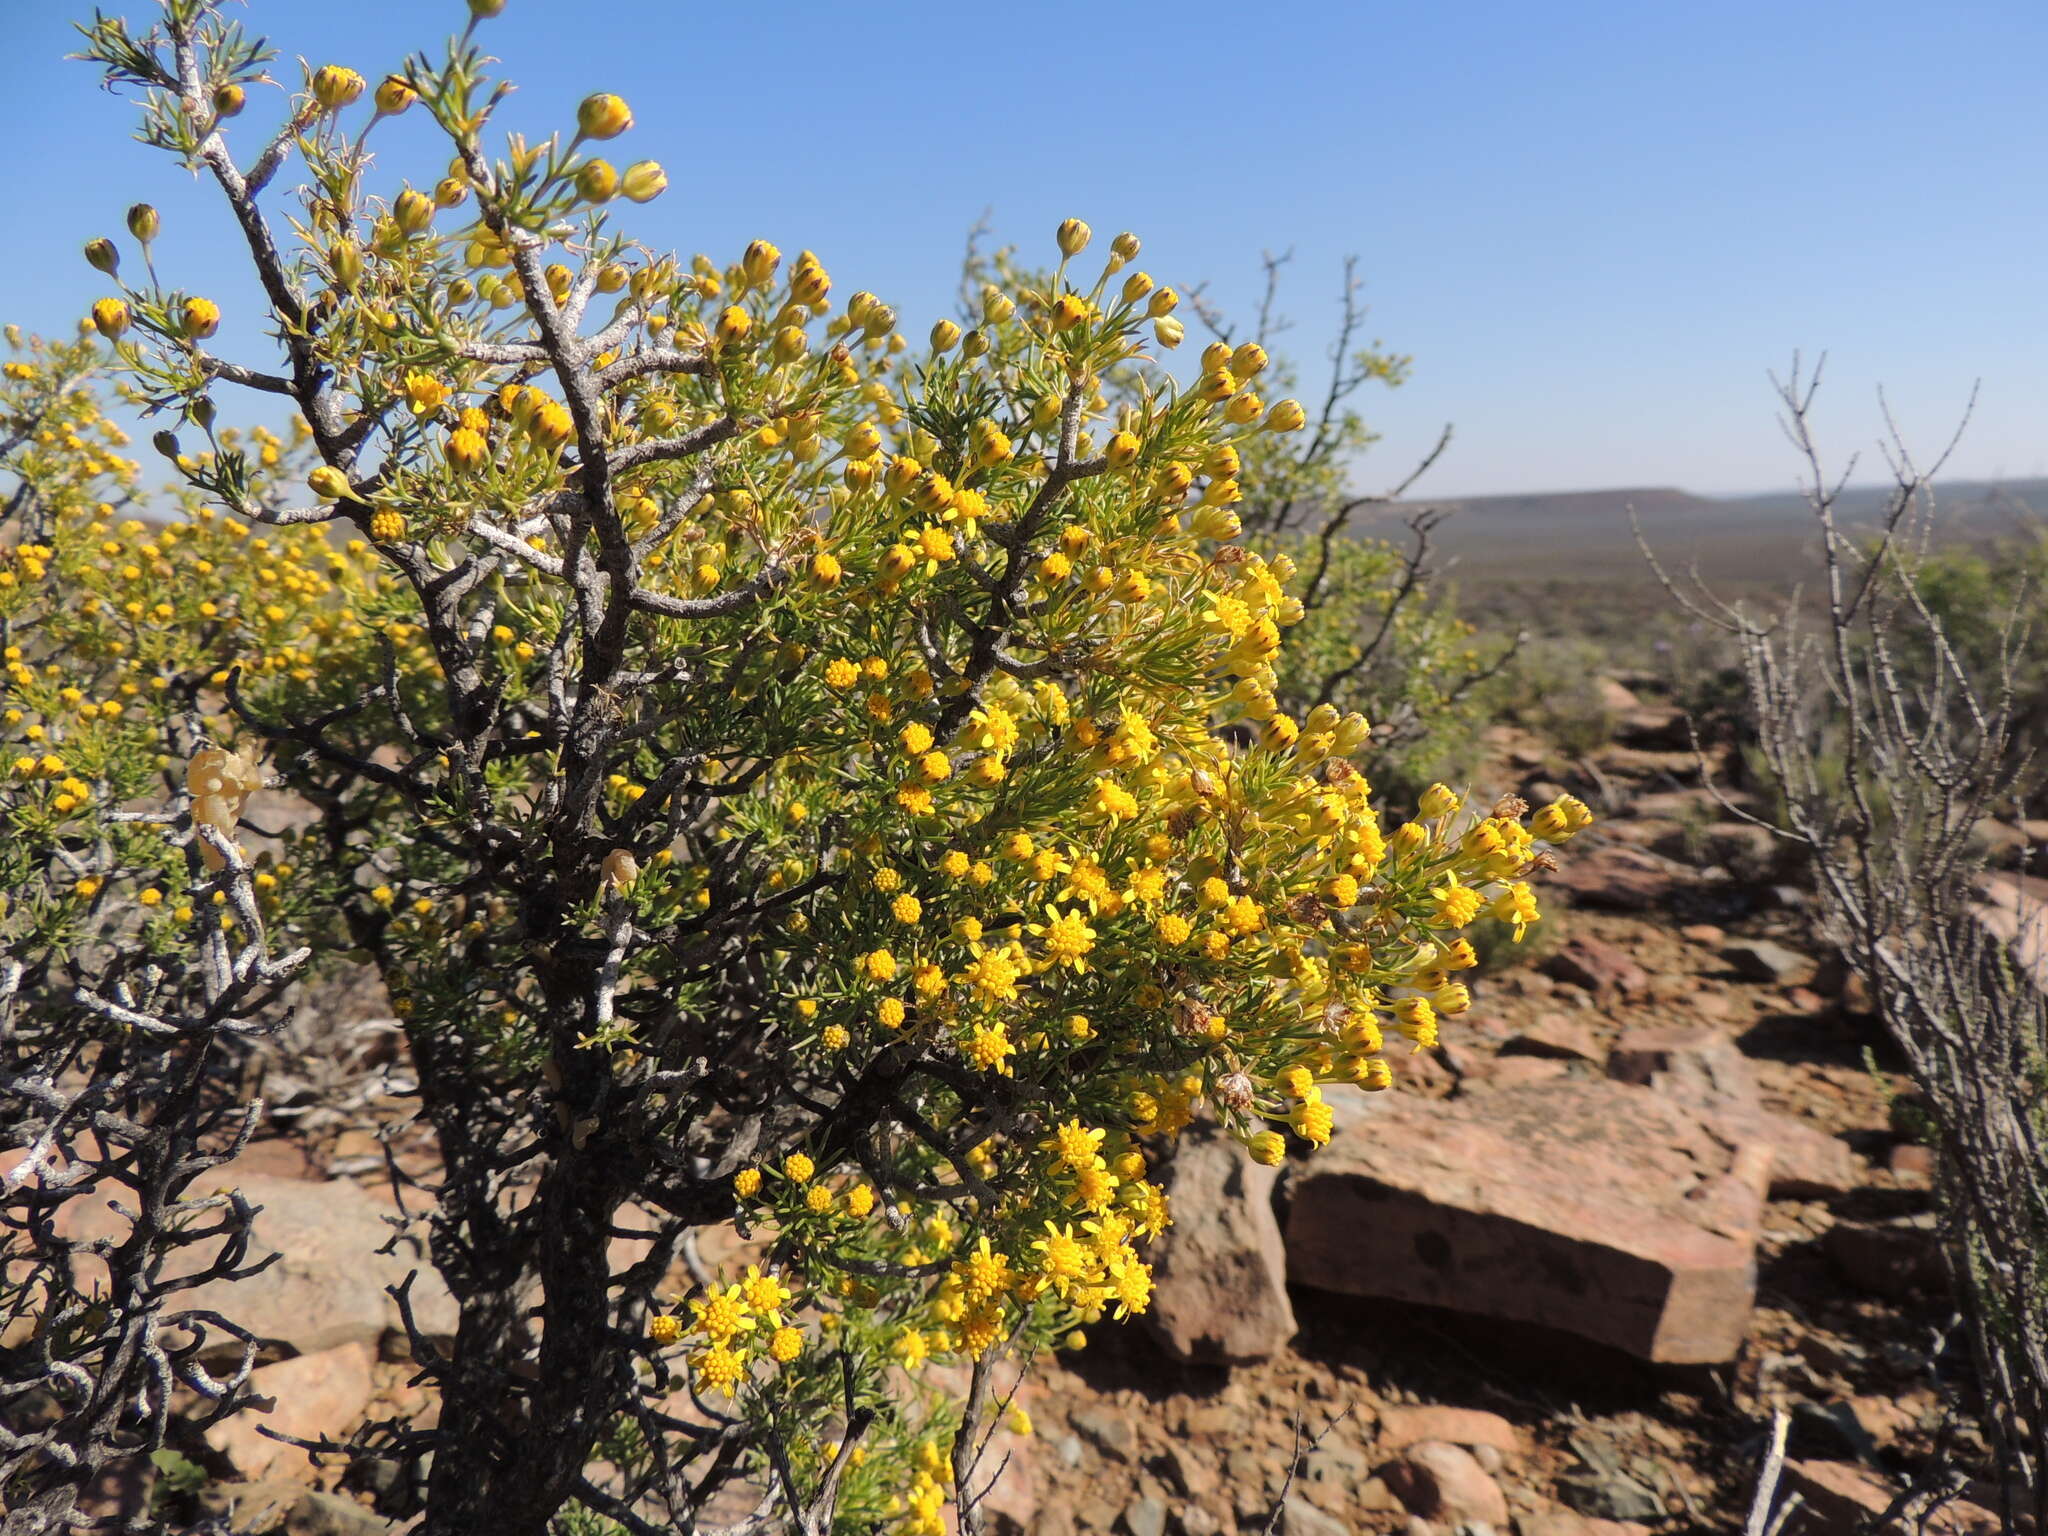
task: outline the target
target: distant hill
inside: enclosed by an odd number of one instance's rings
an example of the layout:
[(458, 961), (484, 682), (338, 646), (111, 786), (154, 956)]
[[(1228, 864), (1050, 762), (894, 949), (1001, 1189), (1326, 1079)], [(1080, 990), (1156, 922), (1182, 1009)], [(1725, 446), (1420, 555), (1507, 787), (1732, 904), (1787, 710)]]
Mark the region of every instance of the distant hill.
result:
[[(1628, 526), (1630, 508), (1658, 557), (1680, 568), (1694, 562), (1708, 579), (1746, 584), (1796, 578), (1817, 549), (1812, 515), (1796, 492), (1709, 498), (1669, 486), (1596, 491), (1550, 492), (1422, 500), (1381, 509), (1360, 531), (1395, 538), (1406, 515), (1428, 506), (1451, 511), (1435, 534), (1438, 550), (1454, 560), (1462, 579), (1516, 575), (1544, 580), (1648, 580)], [(2003, 482), (1954, 482), (1938, 488), (1936, 536), (1977, 540), (2008, 532), (2030, 518), (2048, 517), (2048, 478)], [(1870, 526), (1882, 513), (1887, 496), (1883, 487), (1855, 487), (1843, 492), (1838, 513), (1847, 527)]]

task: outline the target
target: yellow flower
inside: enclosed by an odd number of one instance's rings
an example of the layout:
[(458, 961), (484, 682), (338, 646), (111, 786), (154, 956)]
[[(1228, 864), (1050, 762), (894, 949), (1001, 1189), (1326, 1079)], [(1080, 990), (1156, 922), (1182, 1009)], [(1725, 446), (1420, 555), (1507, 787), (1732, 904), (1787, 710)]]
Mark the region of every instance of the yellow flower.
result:
[(1434, 918), (1439, 925), (1456, 928), (1465, 927), (1473, 921), (1484, 904), (1484, 897), (1478, 890), (1461, 885), (1455, 872), (1446, 875), (1443, 884), (1431, 889), (1429, 893), (1434, 901)]
[(648, 1335), (651, 1342), (660, 1348), (672, 1345), (682, 1336), (683, 1324), (680, 1318), (672, 1314), (662, 1313), (650, 1317), (648, 1321)]
[(802, 1151), (792, 1153), (784, 1160), (783, 1171), (790, 1180), (797, 1183), (806, 1183), (814, 1176), (815, 1166), (811, 1158)]
[(743, 1198), (751, 1198), (759, 1192), (762, 1184), (762, 1172), (754, 1166), (739, 1170), (735, 1175), (733, 1181), (736, 1194)]
[(783, 1326), (776, 1329), (770, 1338), (769, 1353), (778, 1363), (787, 1364), (797, 1359), (804, 1347), (804, 1337), (796, 1327)]
[(431, 416), (449, 402), (449, 387), (428, 373), (407, 373), (406, 378), (406, 404), (415, 416)]
[(219, 307), (211, 300), (196, 296), (186, 300), (181, 309), (181, 327), (183, 335), (192, 339), (202, 339), (212, 336), (218, 330), (221, 314)]
[(386, 116), (393, 116), (405, 112), (417, 99), (416, 94), (404, 80), (394, 75), (385, 77), (374, 94), (374, 101), (379, 113)]
[(1046, 953), (1046, 964), (1050, 967), (1067, 967), (1077, 970), (1086, 970), (1086, 956), (1094, 949), (1097, 933), (1079, 911), (1062, 912), (1049, 903), (1045, 909), (1047, 916), (1046, 923), (1028, 925), (1028, 931), (1041, 939)]
[(109, 297), (96, 301), (90, 314), (94, 325), (102, 336), (110, 340), (117, 340), (130, 326), (130, 313), (127, 306), (122, 300)]

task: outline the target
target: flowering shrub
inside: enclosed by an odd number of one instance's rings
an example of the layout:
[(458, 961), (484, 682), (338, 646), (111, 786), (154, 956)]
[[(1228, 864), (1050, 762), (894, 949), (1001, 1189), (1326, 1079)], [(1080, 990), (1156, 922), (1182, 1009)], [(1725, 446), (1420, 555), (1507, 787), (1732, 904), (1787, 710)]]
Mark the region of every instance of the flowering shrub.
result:
[[(1182, 387), (1150, 355), (1181, 340), (1175, 295), (1070, 219), (1042, 287), (986, 292), (976, 327), (942, 321), (915, 347), (874, 294), (837, 302), (821, 259), (756, 241), (730, 265), (647, 253), (619, 228), (622, 205), (661, 193), (661, 167), (602, 158), (632, 122), (618, 97), (590, 97), (572, 135), (486, 144), (502, 94), (470, 32), (376, 86), (336, 65), (309, 74), (269, 147), (239, 159), (228, 136), (267, 55), (204, 0), (171, 0), (148, 33), (96, 20), (86, 53), (143, 98), (145, 135), (211, 176), (243, 231), (284, 352), (276, 373), (208, 351), (221, 312), (104, 240), (87, 249), (113, 289), (91, 316), (135, 395), (179, 419), (156, 438), (179, 472), (189, 515), (160, 529), (118, 521), (89, 485), (50, 493), (52, 534), (12, 553), (9, 745), (23, 760), (8, 811), (45, 817), (45, 842), (10, 870), (25, 920), (5, 932), (56, 989), (55, 957), (87, 915), (115, 913), (166, 954), (226, 943), (367, 954), (400, 1012), (444, 1165), (433, 1181), (432, 1254), (462, 1309), (451, 1350), (413, 1340), (442, 1403), (436, 1428), (340, 1448), (353, 1457), (432, 1455), (428, 1531), (540, 1532), (565, 1507), (634, 1530), (690, 1523), (726, 1489), (753, 1488), (799, 1529), (975, 1526), (1002, 1363), (1148, 1305), (1144, 1244), (1171, 1220), (1152, 1169), (1197, 1112), (1214, 1114), (1264, 1163), (1331, 1135), (1324, 1084), (1389, 1085), (1388, 1042), (1425, 1048), (1468, 1001), (1462, 928), (1488, 910), (1520, 926), (1539, 917), (1528, 878), (1586, 816), (1577, 802), (1475, 816), (1439, 785), (1390, 833), (1352, 759), (1371, 727), (1326, 705), (1294, 719), (1274, 697), (1294, 564), (1244, 549), (1218, 523), (1250, 446), (1304, 418), (1256, 395), (1261, 351), (1212, 353)], [(408, 188), (366, 158), (376, 124), (407, 110), (431, 115), (454, 149), (446, 175)], [(756, 1241), (754, 1259), (678, 1298), (660, 1288), (695, 1230), (729, 1222)], [(253, 859), (239, 842), (248, 794), (271, 781), (303, 799), (311, 821)], [(292, 443), (216, 424), (228, 389), (280, 396), (300, 419)], [(263, 194), (294, 151), (308, 183), (287, 238)], [(114, 823), (100, 807), (148, 797), (165, 819)], [(1143, 380), (1109, 403), (1111, 369)]]

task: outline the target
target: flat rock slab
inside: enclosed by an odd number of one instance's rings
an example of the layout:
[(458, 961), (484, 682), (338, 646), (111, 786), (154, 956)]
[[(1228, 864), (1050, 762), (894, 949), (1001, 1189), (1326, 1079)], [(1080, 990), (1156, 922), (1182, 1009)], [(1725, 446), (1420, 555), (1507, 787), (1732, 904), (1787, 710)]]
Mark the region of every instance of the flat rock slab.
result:
[(1743, 1341), (1755, 1293), (1755, 1240), (1761, 1217), (1764, 1149), (1734, 1142), (1685, 1105), (1614, 1082), (1555, 1080), (1500, 1089), (1470, 1100), (1434, 1101), (1402, 1096), (1343, 1127), (1295, 1184), (1286, 1230), (1290, 1280), (1320, 1289), (1431, 1305), (1561, 1329), (1660, 1363), (1714, 1363), (1731, 1359)]
[[(403, 1332), (399, 1308), (387, 1289), (416, 1274), (409, 1294), (416, 1326), (437, 1342), (453, 1338), (458, 1318), (457, 1305), (416, 1239), (397, 1236), (385, 1217), (391, 1212), (351, 1181), (317, 1182), (244, 1171), (233, 1162), (202, 1177), (193, 1187), (194, 1196), (234, 1187), (257, 1209), (245, 1264), (254, 1264), (273, 1253), (278, 1257), (258, 1273), (239, 1280), (217, 1280), (168, 1297), (166, 1311), (213, 1310), (251, 1332), (273, 1354), (308, 1355), (354, 1343), (376, 1344), (386, 1332)], [(131, 1226), (105, 1195), (73, 1202), (60, 1212), (59, 1227), (65, 1236), (123, 1241)], [(165, 1268), (167, 1278), (197, 1273), (221, 1248), (215, 1240), (176, 1251)], [(234, 1338), (214, 1329), (207, 1338), (209, 1355), (238, 1356), (241, 1346)]]

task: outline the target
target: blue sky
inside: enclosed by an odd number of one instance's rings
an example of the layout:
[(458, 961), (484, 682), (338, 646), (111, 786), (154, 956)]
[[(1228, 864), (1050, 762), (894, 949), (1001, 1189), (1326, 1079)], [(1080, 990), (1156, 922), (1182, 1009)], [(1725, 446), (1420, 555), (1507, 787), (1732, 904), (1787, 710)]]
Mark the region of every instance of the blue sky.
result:
[[(1775, 427), (1767, 376), (1798, 348), (1831, 356), (1821, 425), (1840, 454), (1870, 448), (1880, 383), (1917, 444), (1945, 439), (1975, 380), (1984, 392), (1954, 473), (1993, 478), (2048, 474), (2047, 108), (2039, 84), (2048, 17), (2040, 2), (1523, 3), (1071, 4), (698, 5), (691, 0), (514, 0), (484, 36), (520, 89), (499, 120), (539, 135), (565, 124), (590, 90), (625, 94), (638, 118), (615, 160), (652, 156), (670, 166), (672, 189), (627, 226), (647, 242), (730, 258), (755, 235), (820, 252), (841, 294), (871, 287), (919, 328), (951, 303), (964, 231), (987, 210), (998, 239), (1045, 251), (1062, 216), (1141, 234), (1150, 271), (1243, 310), (1256, 298), (1261, 251), (1292, 248), (1285, 348), (1319, 366), (1344, 255), (1359, 255), (1375, 336), (1416, 358), (1412, 382), (1366, 401), (1384, 442), (1358, 469), (1364, 486), (1394, 480), (1449, 421), (1458, 440), (1425, 488), (1438, 494), (1672, 484), (1711, 494), (1783, 488), (1797, 470)], [(13, 153), (0, 160), (5, 320), (65, 331), (103, 288), (77, 251), (139, 198), (165, 211), (159, 270), (229, 308), (223, 352), (257, 363), (262, 344), (224, 210), (163, 156), (132, 142), (133, 112), (74, 62), (69, 0), (8, 0), (0, 93)], [(297, 83), (295, 56), (380, 73), (461, 25), (461, 0), (250, 0), (241, 19), (279, 48), (278, 77)], [(385, 144), (374, 186), (433, 179), (433, 146), (410, 119)], [(283, 98), (258, 90), (243, 118), (246, 159)]]

